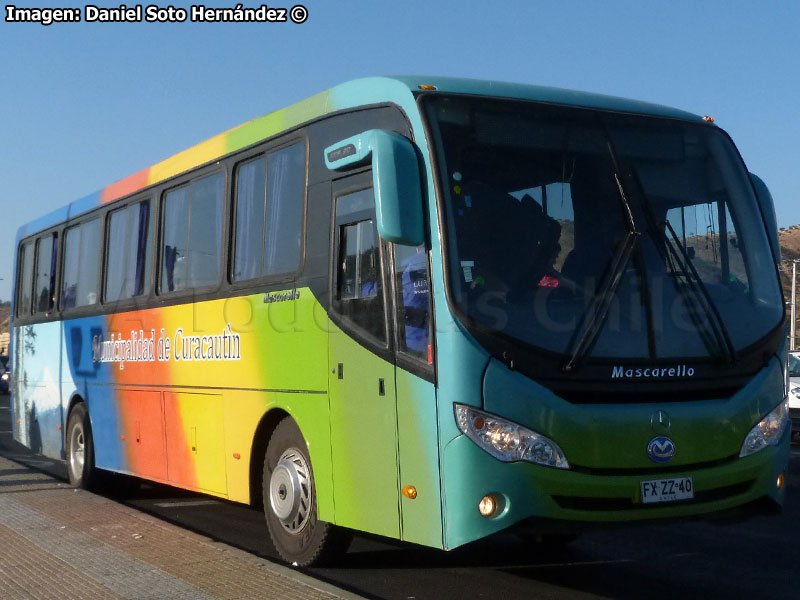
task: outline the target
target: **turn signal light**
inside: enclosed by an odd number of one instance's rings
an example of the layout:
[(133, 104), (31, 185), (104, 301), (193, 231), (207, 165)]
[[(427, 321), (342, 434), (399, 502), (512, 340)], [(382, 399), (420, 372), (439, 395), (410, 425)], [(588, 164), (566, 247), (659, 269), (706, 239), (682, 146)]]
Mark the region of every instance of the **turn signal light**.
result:
[(785, 483), (785, 473), (781, 472), (778, 477), (777, 479), (776, 486), (778, 490), (782, 489), (784, 487)]
[(488, 518), (494, 516), (497, 512), (499, 508), (499, 501), (494, 495), (490, 494), (483, 497), (479, 503), (478, 508), (481, 515)]

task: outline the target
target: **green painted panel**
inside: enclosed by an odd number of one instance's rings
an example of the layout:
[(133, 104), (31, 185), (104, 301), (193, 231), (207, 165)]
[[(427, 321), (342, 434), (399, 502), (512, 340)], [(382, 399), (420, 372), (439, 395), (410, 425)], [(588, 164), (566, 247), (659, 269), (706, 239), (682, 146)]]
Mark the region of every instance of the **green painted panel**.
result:
[[(639, 520), (674, 519), (730, 509), (768, 495), (781, 502), (785, 492), (776, 490), (776, 475), (787, 468), (789, 455), (788, 428), (783, 442), (744, 459), (736, 460), (719, 467), (670, 473), (670, 477), (693, 476), (695, 494), (740, 483), (753, 482), (745, 492), (707, 502), (658, 505), (644, 509), (639, 507), (617, 510), (582, 510), (562, 508), (552, 497), (561, 495), (588, 498), (615, 498), (638, 503), (640, 480), (655, 478), (659, 475), (601, 476), (554, 469), (521, 462), (501, 464), (464, 436), (458, 437), (445, 447), (443, 461), (443, 478), (446, 512), (445, 548), (451, 549), (499, 531), (523, 519), (534, 516), (572, 521), (599, 522), (619, 522)], [(505, 500), (505, 508), (496, 518), (485, 518), (478, 513), (478, 502), (487, 493), (500, 494)]]
[(277, 134), (284, 130), (298, 125), (328, 112), (331, 108), (329, 104), (330, 92), (326, 91), (308, 98), (286, 108), (265, 115), (235, 128), (228, 132), (226, 140), (226, 152), (232, 152), (240, 149)]
[[(395, 538), (400, 538), (397, 454), (397, 416), (394, 379), (394, 366), (363, 347), (334, 326), (330, 334), (330, 363), (331, 446), (334, 486), (335, 522), (340, 525)], [(379, 379), (384, 379), (385, 395), (379, 395)], [(342, 379), (338, 377), (341, 363)]]
[(334, 522), (335, 518), (329, 420), (329, 404), (327, 395), (317, 394), (297, 394), (279, 393), (269, 395), (277, 400), (276, 405), (289, 413), (296, 422), (304, 436), (312, 463), (318, 508), (318, 516), (322, 521)]
[(488, 411), (516, 422), (551, 438), (565, 453), (570, 464), (596, 468), (606, 467), (647, 469), (654, 467), (646, 452), (647, 444), (657, 434), (651, 425), (653, 414), (660, 409), (666, 411), (670, 420), (669, 437), (675, 442), (676, 454), (670, 465), (675, 466), (722, 460), (738, 454), (745, 436), (756, 423), (783, 399), (783, 379), (778, 361), (774, 360), (751, 380), (749, 384), (732, 397), (689, 402), (681, 401), (631, 404), (576, 404), (565, 401), (537, 383), (493, 360), (486, 372), (484, 383), (485, 407)]

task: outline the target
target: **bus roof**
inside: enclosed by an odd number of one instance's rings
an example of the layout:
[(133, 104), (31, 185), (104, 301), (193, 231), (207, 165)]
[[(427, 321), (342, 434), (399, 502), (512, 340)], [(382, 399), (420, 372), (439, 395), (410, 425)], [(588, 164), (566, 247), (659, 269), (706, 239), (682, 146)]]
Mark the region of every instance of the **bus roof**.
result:
[[(357, 106), (390, 102), (400, 105), (409, 115), (412, 111), (416, 93), (454, 93), (520, 99), (556, 104), (649, 115), (702, 122), (702, 118), (697, 115), (660, 105), (611, 96), (550, 87), (492, 81), (430, 76), (365, 77), (344, 83), (289, 106), (254, 119), (196, 145), (22, 226), (17, 233), (17, 245), (22, 238), (145, 188), (327, 114)], [(431, 91), (420, 90), (422, 85), (434, 87)]]

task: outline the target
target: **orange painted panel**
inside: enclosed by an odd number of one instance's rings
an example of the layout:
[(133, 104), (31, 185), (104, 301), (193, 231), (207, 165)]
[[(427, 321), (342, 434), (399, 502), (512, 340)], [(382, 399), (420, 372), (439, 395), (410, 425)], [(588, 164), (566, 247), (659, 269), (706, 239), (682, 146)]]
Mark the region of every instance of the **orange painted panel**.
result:
[(162, 480), (167, 480), (167, 461), (161, 393), (153, 391), (118, 390), (123, 427), (123, 446), (127, 454), (129, 470), (135, 474), (144, 477)]
[(138, 172), (108, 186), (102, 191), (101, 198), (101, 203), (104, 204), (134, 192), (148, 185), (149, 181), (149, 168)]

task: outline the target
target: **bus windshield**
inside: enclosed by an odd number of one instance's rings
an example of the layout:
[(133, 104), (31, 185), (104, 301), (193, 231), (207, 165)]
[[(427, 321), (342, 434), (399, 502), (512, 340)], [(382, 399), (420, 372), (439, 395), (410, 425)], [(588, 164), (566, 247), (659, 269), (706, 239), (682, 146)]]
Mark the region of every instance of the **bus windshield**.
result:
[(714, 126), (675, 120), (478, 97), (437, 95), (425, 97), (423, 104), (436, 153), (444, 210), (448, 280), (451, 300), (464, 323), (524, 345), (563, 355), (565, 367), (585, 360), (711, 358), (734, 362), (738, 354), (770, 333), (783, 318), (782, 298), (763, 221), (746, 169), (728, 136)]

